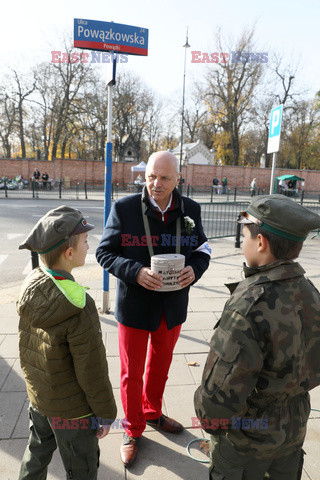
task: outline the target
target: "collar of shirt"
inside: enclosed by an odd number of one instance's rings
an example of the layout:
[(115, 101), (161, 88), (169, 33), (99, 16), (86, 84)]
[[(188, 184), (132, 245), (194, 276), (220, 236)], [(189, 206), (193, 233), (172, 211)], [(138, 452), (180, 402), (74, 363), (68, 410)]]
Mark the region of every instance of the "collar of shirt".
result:
[(74, 281), (74, 278), (71, 273), (61, 270), (55, 269), (57, 270), (48, 269), (50, 268), (45, 268), (48, 272), (50, 274), (55, 278), (58, 279), (62, 279), (62, 280), (66, 279)]
[(173, 197), (172, 193), (171, 193), (169, 202), (167, 206), (164, 210), (161, 210), (161, 209), (158, 205), (153, 198), (154, 197), (149, 196), (150, 203), (159, 210), (162, 214), (162, 215), (169, 209), (170, 209), (172, 203), (172, 199)]

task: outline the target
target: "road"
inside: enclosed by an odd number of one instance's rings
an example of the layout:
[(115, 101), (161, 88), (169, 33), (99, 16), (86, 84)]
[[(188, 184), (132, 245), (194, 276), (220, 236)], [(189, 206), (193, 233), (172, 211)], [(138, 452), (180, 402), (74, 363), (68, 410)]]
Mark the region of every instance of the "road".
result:
[(18, 247), (26, 237), (40, 217), (42, 217), (47, 211), (60, 205), (65, 204), (80, 209), (83, 213), (88, 222), (93, 223), (96, 228), (91, 232), (89, 232), (89, 244), (90, 248), (88, 254), (87, 263), (91, 263), (96, 262), (94, 255), (103, 231), (103, 201), (86, 201), (64, 200), (54, 199), (50, 200), (38, 199), (30, 199), (26, 200), (18, 199), (0, 199), (0, 227), (1, 231), (0, 238), (0, 287), (8, 286), (14, 283), (21, 282), (31, 270), (31, 256), (29, 250), (19, 250)]

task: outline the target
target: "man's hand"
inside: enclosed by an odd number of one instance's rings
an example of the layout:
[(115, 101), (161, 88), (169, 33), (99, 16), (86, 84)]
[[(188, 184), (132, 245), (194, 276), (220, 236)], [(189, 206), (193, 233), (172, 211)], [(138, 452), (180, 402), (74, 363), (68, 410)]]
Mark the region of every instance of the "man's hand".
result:
[(161, 275), (158, 274), (154, 272), (150, 269), (146, 267), (142, 267), (139, 271), (136, 278), (137, 283), (143, 287), (149, 290), (155, 290), (161, 287), (163, 284)]
[(190, 285), (195, 279), (195, 275), (192, 267), (190, 266), (186, 266), (180, 273), (180, 277), (178, 278), (179, 284), (182, 288), (184, 288)]
[(96, 434), (96, 437), (101, 440), (103, 438), (108, 435), (110, 429), (110, 425), (103, 425), (102, 427), (101, 425)]

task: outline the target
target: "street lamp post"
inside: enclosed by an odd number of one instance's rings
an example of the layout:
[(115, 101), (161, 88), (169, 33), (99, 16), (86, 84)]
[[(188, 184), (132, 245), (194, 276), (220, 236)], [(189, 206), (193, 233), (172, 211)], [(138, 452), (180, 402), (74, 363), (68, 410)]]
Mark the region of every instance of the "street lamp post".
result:
[[(186, 42), (184, 46), (183, 47), (185, 48), (184, 65), (183, 87), (183, 91), (182, 110), (181, 133), (180, 153), (179, 170), (179, 171), (181, 175), (182, 168), (182, 163), (183, 143), (183, 139), (184, 119), (184, 115), (185, 95), (185, 87), (186, 67), (186, 56), (187, 48), (191, 48), (188, 42), (188, 29), (187, 27), (186, 38)], [(180, 178), (179, 189), (180, 193), (182, 193), (183, 186), (182, 177), (182, 175)]]

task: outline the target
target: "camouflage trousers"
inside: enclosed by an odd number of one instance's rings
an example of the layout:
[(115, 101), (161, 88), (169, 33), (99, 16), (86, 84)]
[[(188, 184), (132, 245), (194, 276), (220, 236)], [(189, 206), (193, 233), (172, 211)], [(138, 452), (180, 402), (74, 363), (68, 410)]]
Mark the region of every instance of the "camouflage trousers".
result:
[(96, 480), (99, 463), (99, 451), (98, 440), (96, 436), (97, 430), (90, 427), (86, 429), (52, 429), (50, 419), (42, 415), (30, 405), (29, 411), (30, 425), (30, 434), (27, 446), (22, 461), (18, 480), (45, 480), (47, 477), (47, 468), (51, 460), (54, 450), (58, 447), (66, 472), (66, 479), (83, 480)]
[(211, 462), (209, 470), (209, 480), (300, 480), (302, 473), (304, 451), (300, 448), (291, 454), (286, 456), (273, 459), (257, 459), (253, 456), (240, 454), (231, 445), (224, 435), (212, 435), (210, 443)]

